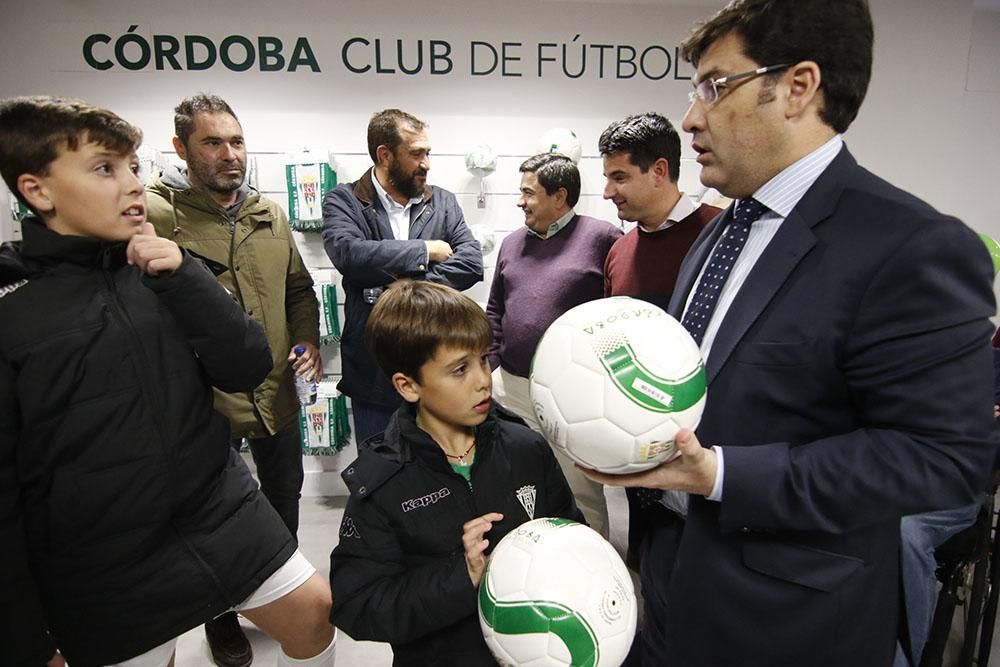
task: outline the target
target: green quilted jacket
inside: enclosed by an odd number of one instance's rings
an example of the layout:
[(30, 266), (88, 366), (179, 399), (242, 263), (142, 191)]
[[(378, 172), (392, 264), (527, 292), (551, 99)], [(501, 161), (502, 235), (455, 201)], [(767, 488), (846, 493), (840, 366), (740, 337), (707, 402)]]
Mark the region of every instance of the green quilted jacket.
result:
[(179, 245), (229, 268), (217, 278), (240, 302), (247, 314), (263, 326), (270, 346), (274, 365), (272, 372), (253, 392), (230, 394), (215, 390), (215, 407), (229, 418), (235, 436), (257, 437), (272, 434), (288, 424), (297, 416), (299, 407), (294, 388), (292, 370), (287, 360), (291, 348), (300, 341), (319, 345), (319, 310), (311, 276), (304, 265), (291, 233), (286, 213), (275, 203), (251, 189), (232, 225), (226, 211), (205, 192), (191, 188), (183, 175), (175, 171), (156, 178), (148, 185), (147, 219), (154, 225), (159, 236), (174, 240)]

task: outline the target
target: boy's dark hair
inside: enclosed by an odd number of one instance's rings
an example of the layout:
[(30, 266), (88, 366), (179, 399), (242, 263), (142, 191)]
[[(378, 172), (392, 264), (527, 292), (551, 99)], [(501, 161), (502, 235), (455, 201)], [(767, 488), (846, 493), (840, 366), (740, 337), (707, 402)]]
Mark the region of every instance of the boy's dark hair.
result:
[(395, 154), (396, 150), (402, 141), (401, 129), (404, 127), (413, 132), (419, 132), (425, 128), (426, 124), (414, 116), (398, 109), (391, 108), (375, 113), (372, 117), (367, 128), (367, 140), (369, 153), (373, 162), (378, 164), (377, 149), (380, 145), (385, 145)]
[(638, 167), (644, 174), (659, 158), (667, 159), (669, 178), (672, 183), (677, 183), (679, 176), (679, 163), (681, 150), (679, 135), (668, 119), (657, 113), (649, 112), (629, 116), (608, 126), (601, 135), (599, 141), (599, 152), (604, 156), (620, 153), (628, 153), (630, 163)]
[[(702, 25), (698, 26), (681, 46), (681, 56), (696, 66), (711, 44), (733, 31), (743, 38), (745, 55), (760, 66), (766, 66), (813, 61), (819, 64), (824, 105), (820, 113), (821, 119), (839, 133), (845, 132), (856, 116), (864, 99), (871, 76), (873, 41), (873, 27), (867, 0), (735, 0)], [(777, 72), (772, 75), (775, 79), (782, 74)]]
[(218, 96), (210, 93), (200, 93), (182, 100), (175, 108), (174, 123), (175, 134), (186, 148), (189, 139), (195, 128), (195, 118), (196, 114), (215, 113), (227, 113), (239, 122), (238, 117), (225, 100)]
[(46, 175), (50, 164), (65, 150), (77, 150), (82, 142), (94, 142), (115, 153), (124, 154), (136, 150), (142, 141), (142, 132), (110, 111), (76, 99), (46, 96), (12, 98), (0, 102), (0, 172), (9, 190), (28, 207), (17, 187), (17, 179), (24, 174)]
[(534, 173), (537, 179), (548, 195), (552, 195), (561, 188), (566, 189), (567, 195), (566, 202), (571, 209), (578, 203), (581, 187), (581, 178), (576, 164), (566, 156), (555, 153), (543, 153), (529, 158), (520, 165), (520, 172), (527, 172)]
[(407, 281), (399, 282), (384, 292), (375, 305), (366, 324), (365, 337), (369, 349), (388, 378), (398, 371), (421, 382), (420, 369), (443, 346), (472, 350), (487, 350), (493, 339), (492, 330), (484, 310), (470, 298), (450, 287), (425, 281)]

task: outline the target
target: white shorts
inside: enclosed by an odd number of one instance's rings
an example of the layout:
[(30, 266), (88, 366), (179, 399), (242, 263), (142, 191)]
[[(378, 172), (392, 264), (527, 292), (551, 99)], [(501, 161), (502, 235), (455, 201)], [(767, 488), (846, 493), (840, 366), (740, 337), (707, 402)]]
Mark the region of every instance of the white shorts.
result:
[[(305, 583), (316, 571), (316, 570), (297, 548), (293, 555), (257, 589), (244, 601), (230, 609), (229, 611), (239, 611), (250, 610), (264, 606), (281, 598)], [(176, 648), (177, 638), (174, 638), (140, 655), (107, 667), (167, 667)]]
[(292, 556), (257, 589), (245, 600), (231, 609), (230, 611), (239, 611), (250, 610), (264, 606), (281, 598), (290, 593), (302, 585), (317, 571), (297, 548)]

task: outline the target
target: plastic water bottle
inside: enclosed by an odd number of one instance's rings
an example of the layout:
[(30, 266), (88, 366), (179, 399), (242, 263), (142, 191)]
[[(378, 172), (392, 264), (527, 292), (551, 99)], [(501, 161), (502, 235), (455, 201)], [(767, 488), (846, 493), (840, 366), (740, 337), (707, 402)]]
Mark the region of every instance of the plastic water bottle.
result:
[[(314, 404), (317, 399), (317, 382), (313, 380), (309, 380), (305, 375), (295, 375), (294, 378), (296, 394), (299, 401), (302, 406), (306, 406)], [(294, 348), (295, 358), (299, 358), (304, 354), (305, 348), (300, 345)]]

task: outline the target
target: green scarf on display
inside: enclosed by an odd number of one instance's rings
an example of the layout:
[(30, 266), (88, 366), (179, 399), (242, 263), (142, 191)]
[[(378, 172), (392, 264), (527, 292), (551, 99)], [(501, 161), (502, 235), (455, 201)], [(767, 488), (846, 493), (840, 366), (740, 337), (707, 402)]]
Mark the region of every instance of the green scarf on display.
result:
[(300, 412), (300, 429), (303, 445), (303, 453), (307, 455), (334, 455), (349, 443), (351, 432), (347, 413), (346, 396), (338, 393), (335, 397), (319, 397), (314, 405), (304, 406)]
[(320, 320), (320, 340), (323, 346), (340, 342), (341, 334), (339, 319), (339, 305), (336, 286), (332, 284), (324, 284), (316, 283), (317, 296), (322, 307), (323, 316)]
[(290, 163), (285, 166), (288, 197), (289, 222), (292, 229), (301, 232), (316, 232), (322, 230), (322, 201), (326, 193), (337, 185), (336, 174), (328, 163), (311, 162), (313, 163)]

